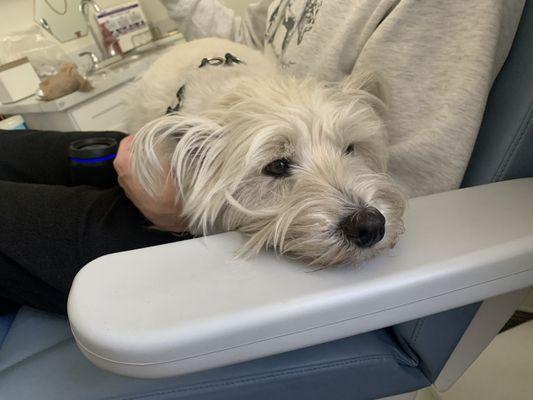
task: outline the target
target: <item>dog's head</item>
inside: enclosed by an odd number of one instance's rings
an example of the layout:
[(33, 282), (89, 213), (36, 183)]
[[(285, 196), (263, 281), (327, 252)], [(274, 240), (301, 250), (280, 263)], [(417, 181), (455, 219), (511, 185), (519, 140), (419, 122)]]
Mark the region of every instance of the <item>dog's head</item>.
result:
[(242, 79), (231, 92), (220, 96), (202, 112), (191, 115), (184, 113), (165, 116), (149, 123), (135, 136), (133, 161), (134, 170), (144, 188), (151, 193), (157, 193), (163, 164), (170, 164), (170, 178), (175, 179), (180, 190), (179, 196), (183, 204), (183, 214), (190, 222), (191, 233), (202, 234), (238, 229), (250, 236), (242, 250), (242, 254), (254, 254), (265, 246), (318, 265), (331, 265), (346, 262), (357, 263), (374, 255), (382, 249), (392, 247), (403, 230), (402, 216), (405, 208), (404, 196), (386, 174), (387, 154), (387, 138), (382, 116), (385, 111), (380, 88), (371, 75), (354, 75), (337, 84), (325, 84), (311, 79), (301, 80), (280, 76), (268, 80)]

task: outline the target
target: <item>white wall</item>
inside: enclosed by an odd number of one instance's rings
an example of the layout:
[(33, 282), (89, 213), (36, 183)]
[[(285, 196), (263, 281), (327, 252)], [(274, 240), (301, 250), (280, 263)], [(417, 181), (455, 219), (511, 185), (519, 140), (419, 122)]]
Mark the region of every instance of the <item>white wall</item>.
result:
[(23, 29), (32, 25), (33, 21), (33, 0), (0, 0), (0, 37), (5, 35), (6, 33), (17, 30)]
[[(27, 29), (35, 25), (33, 18), (33, 0), (0, 0), (0, 38), (14, 31), (19, 31)], [(46, 37), (60, 45), (66, 53), (76, 53), (81, 49), (91, 45), (92, 41), (88, 36), (60, 44), (50, 35), (46, 31), (41, 30)]]

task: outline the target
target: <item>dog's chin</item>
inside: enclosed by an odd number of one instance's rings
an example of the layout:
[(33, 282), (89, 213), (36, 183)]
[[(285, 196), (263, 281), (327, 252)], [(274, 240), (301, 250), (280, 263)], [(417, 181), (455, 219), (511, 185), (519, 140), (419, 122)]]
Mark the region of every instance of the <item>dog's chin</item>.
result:
[(344, 245), (335, 250), (333, 254), (326, 249), (324, 254), (314, 257), (310, 257), (310, 255), (306, 253), (300, 253), (296, 251), (288, 251), (283, 254), (290, 258), (298, 260), (311, 267), (330, 268), (341, 265), (349, 265), (358, 266), (368, 260), (373, 258), (380, 253), (383, 249), (374, 248), (370, 249), (357, 249), (348, 245)]
[(310, 266), (327, 268), (342, 265), (349, 265), (358, 266), (375, 257), (384, 252), (389, 250), (395, 246), (404, 230), (403, 225), (400, 220), (396, 225), (394, 230), (390, 230), (383, 239), (371, 247), (363, 248), (357, 246), (349, 242), (341, 235), (331, 235), (327, 241), (321, 241), (327, 245), (321, 245), (317, 242), (311, 239), (308, 240), (308, 245), (303, 244), (307, 240), (287, 240), (284, 244), (282, 254), (290, 258), (298, 260)]

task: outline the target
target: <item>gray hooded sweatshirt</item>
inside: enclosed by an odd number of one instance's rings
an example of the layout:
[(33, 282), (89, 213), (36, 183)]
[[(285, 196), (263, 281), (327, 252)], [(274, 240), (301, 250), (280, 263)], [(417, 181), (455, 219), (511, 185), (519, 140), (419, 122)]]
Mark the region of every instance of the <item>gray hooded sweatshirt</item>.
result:
[(410, 197), (451, 190), (460, 186), (479, 128), (490, 88), (508, 53), (523, 9), (524, 0), (264, 0), (252, 3), (248, 7), (245, 16), (241, 17), (215, 0), (161, 0), (187, 40), (212, 36), (223, 37), (274, 54), (289, 73), (299, 77), (309, 75), (329, 81), (340, 80), (357, 68), (374, 71), (382, 78), (387, 89), (389, 112), (387, 121), (390, 137), (389, 173), (405, 190)]

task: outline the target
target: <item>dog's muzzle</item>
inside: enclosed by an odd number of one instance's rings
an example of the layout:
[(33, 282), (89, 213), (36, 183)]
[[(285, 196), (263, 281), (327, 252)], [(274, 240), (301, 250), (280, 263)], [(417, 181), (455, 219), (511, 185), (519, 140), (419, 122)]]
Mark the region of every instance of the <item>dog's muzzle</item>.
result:
[(384, 237), (385, 231), (385, 218), (375, 207), (365, 207), (358, 210), (354, 213), (346, 217), (340, 222), (339, 226), (346, 239), (361, 248), (368, 248), (376, 244)]

